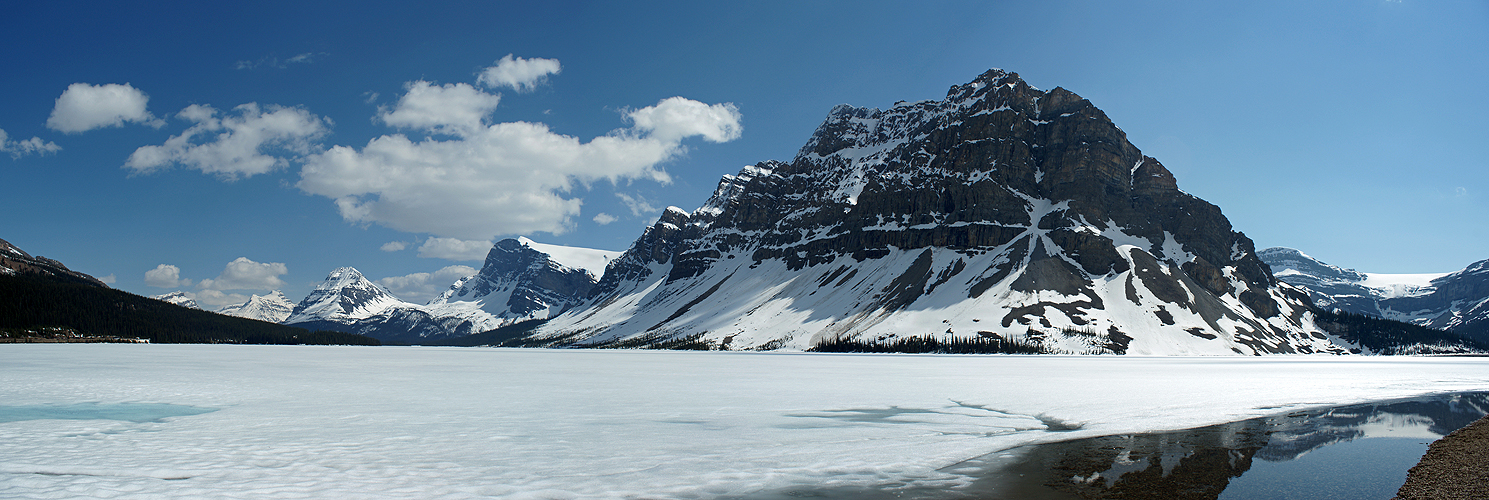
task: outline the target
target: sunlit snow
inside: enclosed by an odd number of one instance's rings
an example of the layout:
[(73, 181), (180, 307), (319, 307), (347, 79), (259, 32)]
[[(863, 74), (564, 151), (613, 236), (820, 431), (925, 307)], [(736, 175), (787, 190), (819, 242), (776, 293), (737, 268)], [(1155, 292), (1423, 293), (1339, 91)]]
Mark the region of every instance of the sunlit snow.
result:
[(797, 488), (894, 491), (930, 487), (953, 493), (973, 480), (946, 467), (962, 460), (1027, 443), (1138, 431), (1185, 428), (1313, 407), (1443, 392), (1489, 389), (1489, 362), (1482, 358), (1290, 357), (1247, 358), (877, 355), (724, 352), (92, 344), (88, 345), (11, 345), (0, 350), (0, 411), (43, 408), (126, 409), (190, 408), (194, 411), (131, 419), (0, 418), (0, 498), (742, 498), (779, 495)]

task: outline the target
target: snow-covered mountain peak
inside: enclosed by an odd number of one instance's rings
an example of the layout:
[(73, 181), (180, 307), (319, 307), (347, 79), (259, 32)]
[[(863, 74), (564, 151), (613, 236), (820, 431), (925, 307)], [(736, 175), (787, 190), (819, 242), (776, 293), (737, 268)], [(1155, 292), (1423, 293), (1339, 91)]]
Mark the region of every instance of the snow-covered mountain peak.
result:
[(196, 301), (190, 296), (184, 292), (180, 291), (175, 291), (164, 294), (152, 296), (151, 298), (164, 301), (173, 304), (184, 307), (196, 309), (200, 309)]
[(287, 319), (293, 312), (295, 305), (279, 289), (262, 296), (254, 294), (247, 302), (226, 306), (218, 310), (218, 313), (270, 322), (278, 323)]
[(342, 267), (334, 270), (308, 296), (295, 306), (286, 323), (296, 323), (319, 320), (353, 320), (367, 318), (404, 303), (383, 287), (369, 280), (353, 267)]

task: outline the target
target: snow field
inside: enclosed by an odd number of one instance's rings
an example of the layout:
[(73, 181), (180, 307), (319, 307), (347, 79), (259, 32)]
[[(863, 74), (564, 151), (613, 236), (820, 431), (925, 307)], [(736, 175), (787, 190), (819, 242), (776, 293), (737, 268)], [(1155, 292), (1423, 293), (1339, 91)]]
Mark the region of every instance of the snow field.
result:
[[(957, 462), (1023, 444), (1126, 432), (1186, 428), (1306, 408), (1454, 391), (1489, 390), (1489, 358), (1284, 357), (1255, 358), (875, 355), (645, 351), (88, 344), (84, 345), (17, 345), (0, 347), (0, 406), (161, 403), (216, 409), (209, 413), (142, 423), (108, 420), (26, 420), (0, 423), (0, 498), (717, 498), (758, 496), (800, 487), (891, 490), (932, 487), (952, 492), (972, 479), (943, 469)], [(1075, 431), (1052, 432), (1045, 425), (1058, 422), (1081, 426)]]

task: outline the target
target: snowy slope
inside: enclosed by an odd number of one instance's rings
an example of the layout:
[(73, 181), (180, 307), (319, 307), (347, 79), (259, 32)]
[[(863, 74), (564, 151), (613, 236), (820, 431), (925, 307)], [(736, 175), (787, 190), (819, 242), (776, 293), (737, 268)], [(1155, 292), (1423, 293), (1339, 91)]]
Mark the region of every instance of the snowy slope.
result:
[(281, 291), (275, 290), (263, 296), (253, 295), (246, 303), (225, 306), (216, 312), (224, 314), (274, 323), (282, 322), (290, 316), (296, 304), (291, 302)]
[(1155, 159), (1142, 155), (1100, 110), (1063, 88), (1043, 93), (1012, 74), (993, 69), (969, 84), (951, 87), (946, 100), (904, 104), (885, 110), (837, 106), (792, 162), (765, 161), (722, 179), (712, 198), (692, 213), (672, 206), (605, 273), (585, 304), (548, 321), (534, 336), (535, 344), (598, 346), (689, 345), (731, 349), (808, 349), (821, 342), (842, 339), (876, 342), (927, 335), (943, 339), (974, 337), (1039, 343), (1048, 353), (1231, 354), (1343, 352), (1345, 348), (1313, 326), (1307, 298), (1273, 280), (1244, 235), (1233, 230), (1216, 207), (1179, 190), (1171, 174)]
[(604, 250), (539, 243), (525, 237), (520, 237), (516, 240), (524, 245), (547, 255), (549, 259), (561, 266), (576, 269), (581, 269), (588, 272), (597, 278), (602, 275), (609, 262), (620, 255), (622, 251)]

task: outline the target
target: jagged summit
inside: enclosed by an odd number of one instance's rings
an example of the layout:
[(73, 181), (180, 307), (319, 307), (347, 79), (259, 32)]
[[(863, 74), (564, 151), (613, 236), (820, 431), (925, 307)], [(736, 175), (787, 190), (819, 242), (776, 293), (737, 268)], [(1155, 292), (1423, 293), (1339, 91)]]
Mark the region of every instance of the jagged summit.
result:
[(823, 340), (850, 339), (874, 342), (909, 336), (975, 336), (1035, 342), (1057, 352), (1240, 354), (1342, 351), (1309, 323), (1307, 299), (1278, 284), (1244, 235), (1234, 231), (1217, 207), (1179, 190), (1172, 174), (1156, 159), (1143, 155), (1102, 111), (1067, 89), (1034, 89), (1013, 73), (992, 69), (966, 84), (951, 87), (945, 100), (900, 103), (889, 109), (835, 106), (791, 162), (766, 161), (722, 178), (712, 198), (691, 213), (668, 209), (607, 271), (584, 304), (550, 321), (536, 335), (558, 344), (622, 345), (688, 342), (727, 348), (808, 348)]

